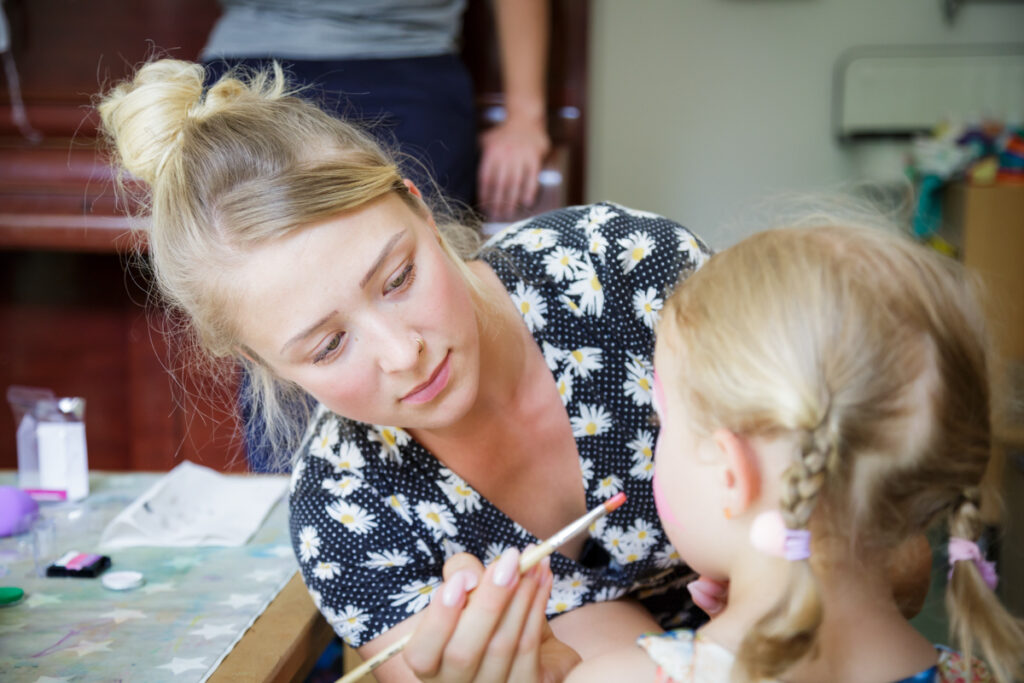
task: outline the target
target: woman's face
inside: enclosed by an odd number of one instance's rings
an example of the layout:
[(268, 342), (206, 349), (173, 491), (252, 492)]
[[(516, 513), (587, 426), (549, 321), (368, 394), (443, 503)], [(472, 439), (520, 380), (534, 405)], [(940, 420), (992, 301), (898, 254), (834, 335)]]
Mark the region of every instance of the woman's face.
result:
[(371, 203), (257, 248), (237, 274), (243, 288), (239, 309), (242, 343), (261, 357), (280, 378), (297, 383), (335, 413), (365, 423), (412, 428), (436, 428), (450, 425), (466, 414), (476, 398), (479, 380), (479, 339), (476, 316), (467, 283), (441, 248), (436, 228), (428, 214), (415, 211), (393, 192)]
[(721, 494), (721, 460), (714, 453), (713, 439), (699, 436), (692, 427), (692, 419), (679, 391), (680, 382), (685, 381), (679, 350), (674, 344), (666, 344), (661, 336), (672, 334), (667, 324), (655, 347), (655, 402), (661, 425), (655, 451), (654, 498), (665, 532), (682, 559), (698, 572), (710, 578), (726, 578), (715, 549), (722, 543), (723, 501)]

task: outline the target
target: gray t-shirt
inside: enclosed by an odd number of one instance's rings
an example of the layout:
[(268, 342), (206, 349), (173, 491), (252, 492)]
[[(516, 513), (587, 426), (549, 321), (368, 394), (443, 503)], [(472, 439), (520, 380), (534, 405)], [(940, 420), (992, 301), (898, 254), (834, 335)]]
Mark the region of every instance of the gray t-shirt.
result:
[(453, 53), (457, 48), (465, 0), (221, 0), (223, 14), (214, 27), (201, 54), (202, 59), (253, 57), (274, 57), (311, 60), (322, 59), (392, 58), (433, 56)]

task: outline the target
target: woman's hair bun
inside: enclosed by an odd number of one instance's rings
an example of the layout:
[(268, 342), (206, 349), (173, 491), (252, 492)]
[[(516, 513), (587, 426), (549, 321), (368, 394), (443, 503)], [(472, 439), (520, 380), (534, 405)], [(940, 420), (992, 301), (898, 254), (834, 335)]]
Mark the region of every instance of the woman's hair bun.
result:
[(119, 164), (129, 172), (153, 186), (168, 157), (180, 147), (183, 132), (188, 118), (199, 103), (203, 93), (205, 70), (201, 65), (185, 61), (165, 59), (148, 63), (141, 67), (132, 79), (124, 81), (103, 96), (97, 108), (101, 117), (103, 129), (117, 155)]

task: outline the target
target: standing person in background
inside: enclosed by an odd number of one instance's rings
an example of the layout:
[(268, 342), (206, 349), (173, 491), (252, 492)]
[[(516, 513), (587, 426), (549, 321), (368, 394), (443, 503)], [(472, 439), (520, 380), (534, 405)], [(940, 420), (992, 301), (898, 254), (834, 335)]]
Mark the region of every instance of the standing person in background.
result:
[(506, 118), (478, 136), (471, 79), (457, 52), (466, 0), (427, 2), (420, 0), (221, 0), (224, 9), (201, 55), (215, 78), (231, 66), (265, 67), (273, 58), (283, 62), (297, 83), (310, 85), (344, 118), (375, 123), (375, 132), (417, 160), (425, 168), (409, 170), (418, 187), (429, 188), (432, 175), (447, 199), (485, 210), (493, 220), (507, 218), (514, 210), (531, 207), (536, 197), (538, 172), (551, 144), (547, 133), (545, 80), (549, 29), (548, 0), (498, 0), (495, 4)]

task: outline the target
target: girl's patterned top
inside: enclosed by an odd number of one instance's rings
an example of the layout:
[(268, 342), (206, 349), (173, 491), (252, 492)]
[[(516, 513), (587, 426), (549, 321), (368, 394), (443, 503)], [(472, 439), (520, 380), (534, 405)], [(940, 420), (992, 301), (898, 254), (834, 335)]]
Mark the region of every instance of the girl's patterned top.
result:
[[(709, 258), (709, 250), (686, 229), (660, 216), (606, 203), (558, 210), (511, 226), (489, 240), (479, 254), (500, 278), (539, 346), (557, 383), (575, 438), (588, 510), (620, 491), (627, 493), (626, 504), (594, 525), (579, 563), (555, 552), (551, 564), (555, 577), (547, 612), (549, 618), (588, 603), (611, 600), (629, 594), (639, 598), (663, 624), (697, 626), (703, 617), (680, 587), (692, 576), (664, 535), (657, 516), (650, 485), (657, 428), (652, 424), (652, 362), (655, 324), (670, 287)], [(339, 635), (354, 647), (367, 642), (425, 607), (442, 581), (442, 565), (451, 555), (465, 550), (489, 564), (506, 548), (540, 541), (484, 498), (398, 426), (354, 423), (319, 407), (292, 473), (290, 503), (292, 540), (305, 582), (317, 605)]]
[[(637, 642), (657, 665), (655, 683), (726, 683), (731, 680), (730, 673), (734, 660), (734, 655), (723, 647), (704, 638), (698, 633), (689, 629), (678, 629), (666, 633), (645, 635), (638, 638)], [(994, 679), (985, 664), (974, 657), (969, 671), (968, 662), (963, 655), (942, 645), (936, 645), (938, 660), (936, 665), (895, 683), (991, 683)], [(774, 682), (766, 679), (762, 683)]]

